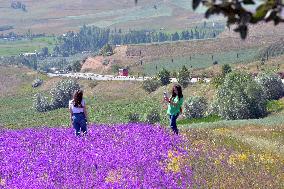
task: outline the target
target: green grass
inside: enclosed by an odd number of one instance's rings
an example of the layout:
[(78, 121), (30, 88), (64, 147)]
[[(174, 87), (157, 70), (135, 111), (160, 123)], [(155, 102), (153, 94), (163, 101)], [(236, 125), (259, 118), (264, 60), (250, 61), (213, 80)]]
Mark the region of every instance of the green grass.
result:
[(203, 118), (199, 118), (183, 119), (177, 121), (177, 124), (182, 125), (188, 125), (194, 123), (203, 123), (214, 122), (219, 121), (222, 119), (218, 116), (214, 115), (211, 115)]
[[(171, 58), (165, 58), (154, 61), (150, 63), (144, 64), (144, 73), (148, 75), (154, 75), (162, 69), (163, 67), (169, 70), (178, 70), (184, 65), (189, 68), (192, 66), (192, 68), (204, 68), (212, 66), (213, 61), (219, 61), (217, 63), (221, 65), (225, 64), (244, 63), (248, 63), (255, 59), (255, 57), (259, 51), (258, 49), (254, 48), (251, 49), (247, 49), (230, 51), (218, 53), (210, 54), (203, 54), (191, 55), (191, 60), (189, 56), (183, 57), (173, 57), (173, 63), (171, 62)], [(237, 52), (238, 54), (238, 59), (237, 56)], [(213, 56), (213, 60), (212, 59), (212, 54)], [(156, 67), (157, 65), (157, 69), (156, 71)]]
[(279, 100), (271, 100), (273, 101), (269, 101), (267, 105), (268, 112), (272, 113), (273, 112), (279, 112), (283, 110), (284, 108), (284, 102), (283, 102)]
[(55, 47), (56, 40), (53, 38), (55, 37), (42, 37), (38, 38), (35, 38), (31, 40), (24, 40), (8, 41), (0, 40), (0, 56), (9, 56), (18, 55), (22, 53), (31, 52), (35, 52), (35, 49), (38, 53), (43, 47), (47, 47), (49, 48), (49, 52), (52, 52), (54, 45)]

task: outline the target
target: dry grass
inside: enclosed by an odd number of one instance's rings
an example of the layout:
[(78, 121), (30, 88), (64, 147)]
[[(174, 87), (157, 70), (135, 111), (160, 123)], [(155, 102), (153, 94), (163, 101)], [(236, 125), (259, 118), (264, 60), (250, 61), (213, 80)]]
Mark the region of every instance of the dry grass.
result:
[(25, 67), (5, 66), (0, 66), (0, 97), (15, 95), (19, 93), (21, 87), (22, 89), (23, 85), (25, 85), (30, 84), (31, 86), (33, 80), (36, 78), (36, 73)]

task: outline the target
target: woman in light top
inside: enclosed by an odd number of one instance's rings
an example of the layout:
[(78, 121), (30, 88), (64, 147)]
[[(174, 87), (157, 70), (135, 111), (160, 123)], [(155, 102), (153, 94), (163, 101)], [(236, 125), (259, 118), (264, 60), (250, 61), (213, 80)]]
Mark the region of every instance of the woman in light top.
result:
[(167, 114), (169, 115), (170, 121), (170, 126), (174, 132), (174, 133), (178, 134), (178, 130), (177, 126), (176, 121), (181, 112), (181, 108), (184, 100), (183, 99), (182, 89), (180, 85), (177, 84), (173, 86), (172, 91), (172, 95), (169, 99), (166, 94), (164, 97), (164, 100), (169, 103), (168, 104)]
[(85, 134), (87, 133), (87, 129), (88, 119), (85, 101), (83, 98), (83, 91), (81, 90), (77, 90), (74, 92), (73, 99), (69, 101), (70, 118), (71, 126), (73, 126), (75, 130), (76, 136), (79, 136), (81, 131), (84, 135)]

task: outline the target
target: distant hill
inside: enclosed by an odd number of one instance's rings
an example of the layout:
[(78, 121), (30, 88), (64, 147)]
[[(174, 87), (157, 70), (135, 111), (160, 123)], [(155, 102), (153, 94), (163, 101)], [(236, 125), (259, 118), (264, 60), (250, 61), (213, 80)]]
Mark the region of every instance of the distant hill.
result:
[(281, 55), (283, 55), (284, 53), (284, 38), (281, 39), (265, 48), (261, 51), (260, 52), (258, 56), (259, 58), (263, 58), (265, 59), (268, 57), (266, 56), (271, 57), (275, 57)]
[(23, 0), (21, 1), (26, 7), (27, 11), (21, 11), (11, 8), (11, 1), (0, 1), (0, 25), (12, 25), (14, 32), (26, 32), (29, 28), (33, 32), (39, 32), (53, 34), (61, 34), (70, 30), (78, 30), (83, 24), (90, 25), (94, 25), (100, 27), (105, 27), (120, 28), (127, 31), (129, 28), (142, 29), (166, 29), (168, 30), (192, 27), (196, 24), (204, 21), (204, 15), (197, 12), (205, 12), (201, 7), (197, 11), (193, 12), (191, 8), (191, 0), (146, 0), (140, 1), (136, 7), (133, 0), (122, 0), (118, 1), (114, 0), (95, 0), (91, 1), (87, 0), (62, 0), (58, 1), (40, 0)]
[[(195, 68), (204, 68), (212, 65), (213, 61), (210, 56), (214, 55), (213, 59), (216, 60), (215, 58), (222, 59), (219, 63), (227, 63), (240, 62), (243, 56), (248, 56), (251, 52), (251, 57), (244, 58), (243, 62), (248, 63), (255, 60), (258, 51), (269, 47), (269, 46), (274, 44), (283, 38), (284, 30), (283, 25), (275, 27), (269, 24), (265, 27), (261, 24), (258, 25), (250, 26), (251, 32), (246, 40), (240, 39), (239, 34), (232, 31), (227, 30), (221, 34), (218, 38), (214, 39), (200, 40), (185, 41), (169, 42), (153, 44), (125, 45), (115, 47), (115, 54), (109, 57), (105, 57), (104, 59), (108, 60), (110, 64), (103, 66), (102, 61), (93, 61), (91, 58), (86, 65), (83, 65), (83, 70), (92, 70), (98, 73), (111, 73), (111, 65), (116, 65), (122, 67), (129, 67), (134, 72), (140, 72), (151, 69), (151, 74), (156, 71), (155, 64), (160, 70), (163, 66), (170, 70), (174, 67), (180, 67), (183, 61), (188, 66), (192, 65)], [(199, 58), (200, 62), (196, 62), (195, 58)], [(274, 34), (268, 33), (274, 30)], [(94, 59), (99, 60), (99, 57)]]

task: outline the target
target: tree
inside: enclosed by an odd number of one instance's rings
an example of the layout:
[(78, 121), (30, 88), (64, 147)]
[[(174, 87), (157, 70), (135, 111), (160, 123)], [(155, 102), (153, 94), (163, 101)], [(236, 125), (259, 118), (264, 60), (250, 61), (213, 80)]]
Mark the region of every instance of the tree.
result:
[(145, 91), (149, 93), (153, 92), (161, 86), (161, 82), (155, 79), (148, 79), (144, 81), (143, 80), (142, 87)]
[(81, 70), (82, 66), (80, 62), (81, 61), (75, 61), (71, 66), (72, 71), (75, 72), (79, 72)]
[(56, 109), (64, 107), (68, 107), (68, 103), (72, 98), (74, 91), (80, 89), (80, 87), (76, 80), (66, 79), (68, 80), (63, 80), (57, 83), (57, 85), (50, 91), (52, 98), (52, 100), (51, 105), (52, 109)]
[(232, 72), (231, 66), (229, 64), (226, 64), (222, 65), (222, 75), (224, 76), (229, 73)]
[(43, 56), (46, 57), (49, 55), (49, 52), (47, 47), (44, 47), (44, 49), (43, 47), (41, 51)]
[(112, 45), (106, 44), (102, 47), (101, 52), (101, 54), (105, 56), (108, 56), (113, 54), (113, 50), (111, 46)]
[(180, 83), (183, 87), (187, 87), (190, 82), (190, 72), (184, 65), (178, 73), (177, 78), (178, 83)]
[(227, 74), (223, 83), (218, 87), (215, 100), (217, 100), (213, 103), (217, 105), (218, 114), (225, 119), (240, 119), (259, 118), (265, 116), (267, 112), (266, 106), (267, 100), (263, 90), (261, 86), (248, 74), (237, 72), (232, 72)]
[(172, 33), (172, 41), (176, 41), (180, 39), (179, 35), (176, 31), (173, 35)]
[(166, 85), (170, 83), (170, 72), (164, 68), (157, 74), (159, 75), (157, 75), (162, 84), (162, 85)]
[[(239, 32), (242, 39), (246, 38), (248, 30), (248, 24), (255, 24), (262, 21), (268, 22), (273, 21), (274, 25), (278, 25), (280, 22), (284, 22), (284, 20), (281, 16), (284, 6), (283, 1), (279, 0), (265, 0), (260, 3), (256, 9), (256, 11), (253, 11), (246, 8), (247, 5), (254, 5), (257, 0), (239, 0), (231, 1), (223, 0), (219, 1), (205, 0), (192, 0), (192, 6), (194, 11), (201, 3), (208, 8), (205, 13), (205, 17), (208, 18), (212, 15), (217, 14), (222, 14), (229, 19), (227, 19), (227, 25), (229, 26), (236, 23), (237, 27), (233, 31)], [(135, 0), (135, 4), (137, 4), (139, 0)]]

